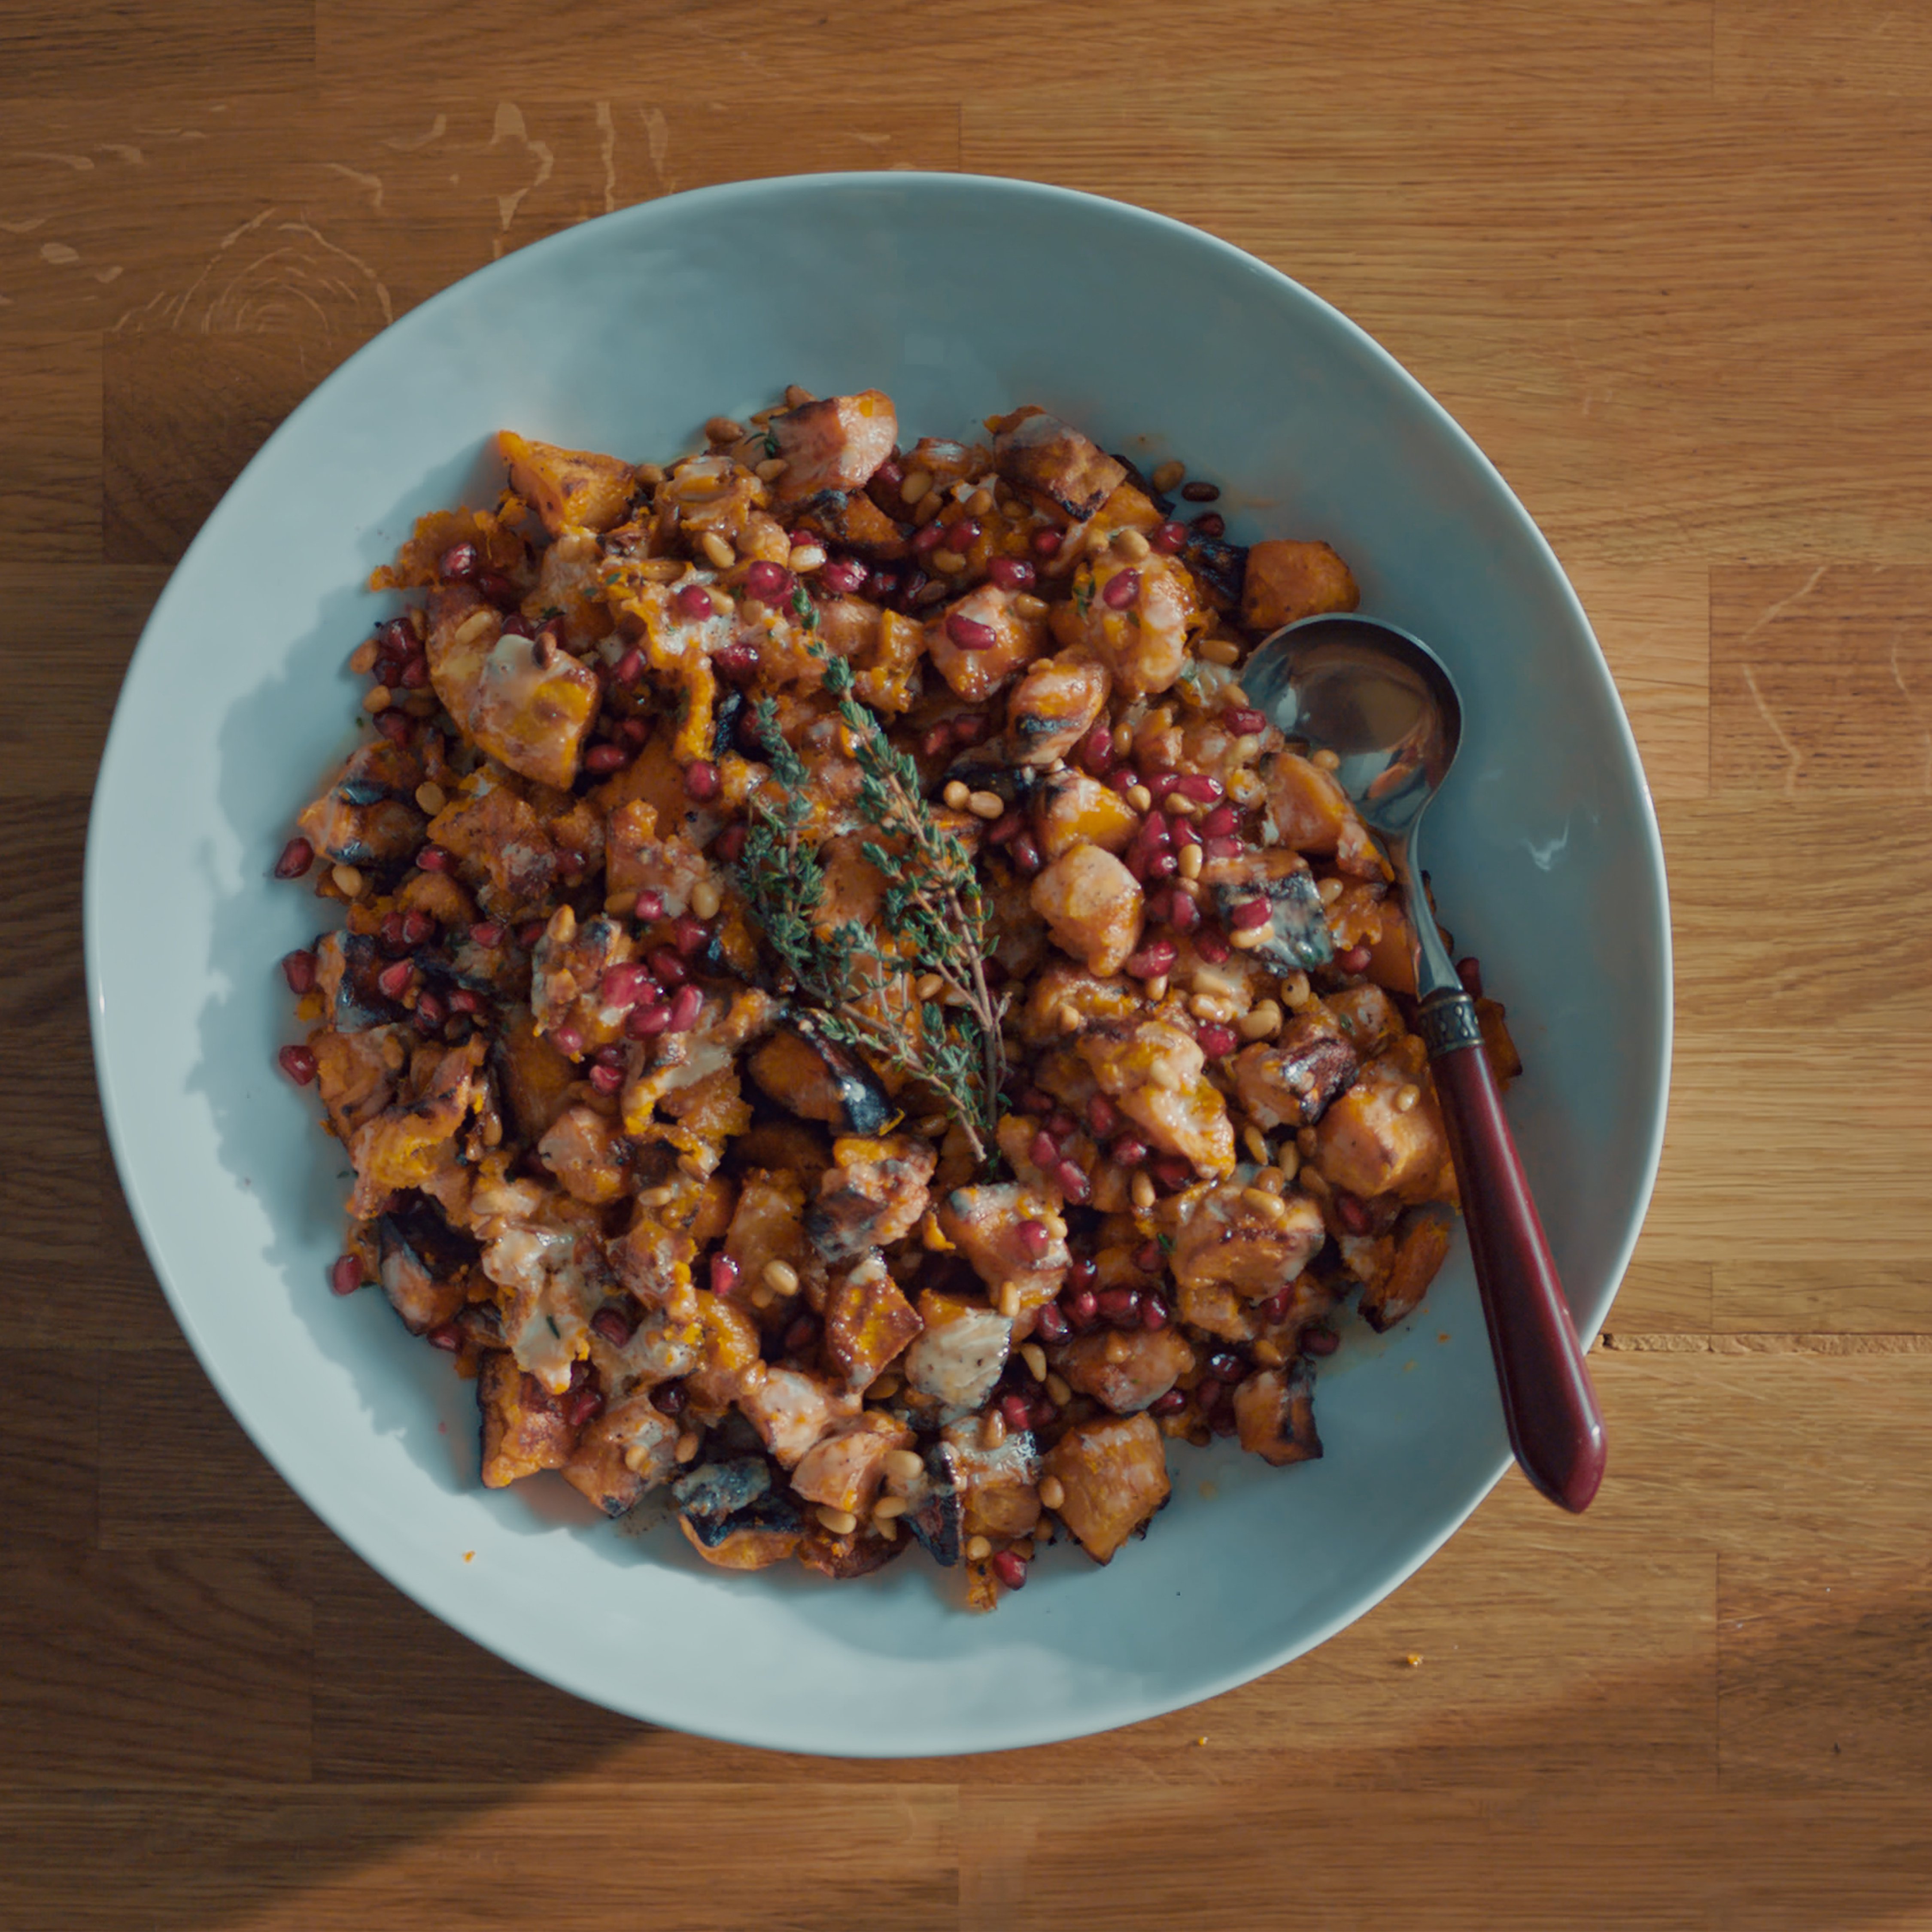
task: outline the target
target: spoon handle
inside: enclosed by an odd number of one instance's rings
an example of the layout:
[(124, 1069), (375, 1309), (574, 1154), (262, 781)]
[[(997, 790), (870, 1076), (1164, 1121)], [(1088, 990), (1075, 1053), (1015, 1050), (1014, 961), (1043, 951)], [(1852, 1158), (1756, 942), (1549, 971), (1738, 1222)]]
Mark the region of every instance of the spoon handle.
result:
[(1462, 992), (1436, 992), (1424, 998), (1419, 1016), (1452, 1154), (1511, 1444), (1527, 1477), (1545, 1496), (1572, 1512), (1581, 1512), (1594, 1496), (1604, 1472), (1606, 1452), (1603, 1422), (1564, 1292), (1516, 1151), (1471, 999)]

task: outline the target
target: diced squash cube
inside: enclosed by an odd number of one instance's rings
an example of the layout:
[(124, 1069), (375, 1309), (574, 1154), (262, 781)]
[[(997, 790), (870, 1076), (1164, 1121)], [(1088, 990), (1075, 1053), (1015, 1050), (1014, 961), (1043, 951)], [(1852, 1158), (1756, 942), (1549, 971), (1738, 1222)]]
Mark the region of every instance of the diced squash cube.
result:
[(1145, 903), (1141, 885), (1120, 860), (1094, 843), (1074, 845), (1039, 874), (1030, 889), (1030, 903), (1047, 924), (1054, 940), (1095, 976), (1103, 979), (1118, 972), (1139, 945)]
[(572, 450), (524, 438), (508, 430), (500, 431), (496, 440), (499, 454), (508, 466), (511, 488), (536, 509), (544, 525), (554, 536), (572, 524), (593, 532), (610, 529), (622, 519), (634, 484), (634, 467), (608, 455)]
[(1171, 1493), (1162, 1437), (1154, 1421), (1144, 1414), (1129, 1418), (1112, 1418), (1076, 1424), (1066, 1432), (1044, 1460), (1044, 1472), (1060, 1480), (1065, 1497), (1057, 1513), (1096, 1562), (1107, 1564), (1129, 1536), (1146, 1524)]
[(1359, 590), (1346, 562), (1326, 542), (1270, 539), (1256, 543), (1249, 551), (1240, 621), (1250, 629), (1268, 632), (1312, 615), (1356, 609), (1359, 602)]

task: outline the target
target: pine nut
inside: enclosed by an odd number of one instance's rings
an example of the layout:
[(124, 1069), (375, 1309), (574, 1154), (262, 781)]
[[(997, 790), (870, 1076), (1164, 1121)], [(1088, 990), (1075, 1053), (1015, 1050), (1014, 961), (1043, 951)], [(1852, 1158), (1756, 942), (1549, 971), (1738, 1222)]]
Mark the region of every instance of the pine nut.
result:
[(388, 687), (377, 684), (366, 693), (362, 700), (362, 708), (371, 715), (378, 715), (388, 708), (392, 702), (392, 695)]
[(971, 788), (962, 782), (955, 779), (946, 785), (942, 794), (944, 801), (949, 808), (956, 811), (967, 810), (971, 794)]
[(686, 1431), (679, 1437), (674, 1448), (674, 1458), (679, 1463), (687, 1463), (694, 1459), (700, 1447), (701, 1439), (697, 1431)]
[(1136, 810), (1144, 814), (1150, 811), (1154, 802), (1150, 790), (1145, 785), (1136, 784), (1129, 789), (1126, 795), (1128, 801)]
[(692, 890), (689, 902), (692, 911), (698, 919), (707, 920), (716, 916), (722, 907), (722, 896), (719, 886), (710, 878), (699, 880)]
[(1070, 1004), (1063, 1004), (1057, 1009), (1056, 1022), (1063, 1034), (1071, 1034), (1078, 1032), (1082, 1027), (1081, 1016), (1076, 1009)]
[(1113, 734), (1114, 748), (1117, 756), (1124, 757), (1132, 750), (1134, 742), (1134, 731), (1132, 725), (1124, 722), (1114, 726)]
[(1412, 1112), (1422, 1099), (1419, 1087), (1411, 1084), (1402, 1087), (1397, 1093), (1394, 1103), (1397, 1113), (1404, 1114)]
[(445, 808), (448, 802), (446, 795), (441, 787), (432, 781), (426, 780), (416, 789), (416, 801), (421, 809), (430, 817), (434, 817)]
[(1268, 1163), (1270, 1157), (1265, 1138), (1257, 1128), (1251, 1125), (1243, 1130), (1243, 1140), (1245, 1148), (1258, 1166), (1265, 1166)]
[[(921, 976), (915, 983), (914, 994), (916, 1000), (922, 1004), (934, 1000), (944, 990), (944, 982), (940, 975), (929, 973)], [(938, 1117), (938, 1125), (935, 1131), (943, 1131), (946, 1117)], [(921, 1126), (923, 1131), (926, 1124), (922, 1123)]]
[(706, 586), (715, 614), (722, 616), (730, 616), (732, 611), (732, 602), (728, 593), (716, 584)]
[(788, 1296), (796, 1294), (800, 1286), (800, 1279), (796, 1270), (790, 1264), (781, 1259), (775, 1258), (767, 1262), (762, 1272), (763, 1282), (777, 1294)]
[(931, 562), (935, 572), (941, 574), (950, 575), (958, 574), (966, 568), (967, 560), (962, 554), (941, 546), (934, 549), (931, 556)]
[(1273, 935), (1272, 921), (1268, 924), (1243, 931), (1237, 931), (1228, 935), (1230, 944), (1238, 950), (1249, 950), (1256, 949), (1266, 944)]
[(1324, 748), (1314, 752), (1310, 762), (1324, 771), (1332, 772), (1339, 769), (1340, 760), (1339, 754), (1331, 749)]
[(756, 466), (754, 472), (762, 482), (774, 482), (784, 475), (790, 466), (787, 459), (775, 458), (762, 461)]
[(1049, 1396), (1058, 1406), (1064, 1406), (1072, 1400), (1071, 1388), (1058, 1372), (1050, 1372), (1046, 1381), (1046, 1388)]
[(965, 1554), (968, 1560), (973, 1562), (984, 1562), (991, 1556), (992, 1546), (989, 1539), (982, 1534), (970, 1538), (966, 1547)]
[(1288, 1176), (1271, 1165), (1264, 1168), (1256, 1175), (1255, 1185), (1264, 1192), (1274, 1196), (1280, 1196), (1284, 1191)]
[(1280, 1204), (1278, 1198), (1265, 1192), (1258, 1186), (1251, 1186), (1243, 1189), (1240, 1197), (1244, 1204), (1257, 1211), (1272, 1216), (1280, 1211)]
[(1017, 1318), (1020, 1312), (1021, 1292), (1017, 1282), (1009, 1280), (1001, 1283), (998, 1291), (996, 1305), (999, 1313), (1010, 1321)]
[(988, 1450), (998, 1450), (1006, 1440), (1007, 1430), (1004, 1418), (998, 1409), (988, 1409), (982, 1416), (980, 1432), (981, 1448)]
[(1255, 1041), (1267, 1038), (1279, 1029), (1283, 1018), (1281, 1007), (1274, 1000), (1264, 1000), (1236, 1022), (1237, 1030), (1245, 1040)]
[(1043, 1348), (1036, 1342), (1029, 1342), (1022, 1345), (1020, 1352), (1024, 1363), (1036, 1382), (1044, 1383), (1048, 1372), (1048, 1363)]
[(1042, 1479), (1039, 1486), (1040, 1500), (1045, 1508), (1057, 1510), (1063, 1506), (1066, 1499), (1064, 1485), (1057, 1477), (1048, 1475)]
[(1186, 476), (1186, 466), (1179, 459), (1169, 459), (1156, 467), (1149, 478), (1156, 492), (1164, 495), (1169, 494), (1180, 484)]
[(934, 479), (929, 473), (921, 470), (914, 470), (905, 476), (902, 482), (899, 493), (901, 502), (908, 505), (917, 505), (934, 488)]
[(1300, 1164), (1301, 1157), (1299, 1150), (1292, 1144), (1285, 1145), (1276, 1157), (1276, 1162), (1283, 1175), (1285, 1183), (1294, 1180)]
[(1239, 646), (1232, 638), (1210, 638), (1202, 642), (1198, 649), (1198, 654), (1205, 662), (1220, 666), (1231, 667), (1238, 662), (1241, 655)]
[(975, 489), (966, 501), (964, 506), (968, 515), (974, 518), (983, 518), (994, 508), (995, 500), (992, 491), (983, 486)]
[(361, 896), (365, 887), (366, 882), (362, 872), (355, 867), (346, 864), (337, 864), (332, 868), (332, 878), (337, 887), (347, 898), (353, 899)]
[(1345, 890), (1342, 881), (1340, 878), (1330, 877), (1318, 881), (1318, 892), (1322, 903), (1324, 908), (1332, 907), (1339, 899)]
[(1227, 1024), (1234, 1019), (1234, 1009), (1232, 1002), (1212, 995), (1196, 994), (1189, 1000), (1189, 1010), (1194, 1017), (1205, 1021)]
[(866, 1392), (868, 1398), (886, 1402), (898, 1393), (902, 1385), (901, 1377), (896, 1373), (886, 1373), (880, 1376), (869, 1385)]
[(1036, 622), (1047, 616), (1049, 608), (1046, 602), (1031, 592), (1019, 592), (1012, 596), (1012, 608), (1016, 615), (1029, 622)]
[(352, 675), (366, 676), (374, 668), (378, 653), (375, 640), (372, 638), (365, 640), (351, 653), (346, 667)]
[(652, 463), (646, 463), (635, 466), (634, 473), (636, 482), (652, 487), (665, 481), (665, 472), (662, 466)]
[(1204, 862), (1203, 849), (1197, 844), (1184, 847), (1178, 856), (1178, 868), (1183, 879), (1191, 880), (1198, 879)]
[(904, 1514), (909, 1507), (908, 1499), (902, 1497), (887, 1496), (880, 1498), (874, 1506), (872, 1514), (875, 1522), (888, 1521)]
[(784, 403), (788, 409), (796, 409), (817, 400), (814, 393), (796, 384), (788, 386), (784, 392)]
[(1133, 1208), (1138, 1211), (1144, 1213), (1152, 1209), (1157, 1197), (1155, 1186), (1150, 1177), (1144, 1172), (1136, 1171), (1130, 1182), (1130, 1197)]
[(1006, 808), (1005, 802), (998, 794), (986, 791), (974, 791), (970, 794), (968, 802), (968, 808), (974, 815), (990, 822), (1004, 817)]
[(890, 1541), (896, 1540), (898, 1531), (898, 1522), (891, 1516), (875, 1520), (874, 1526), (876, 1532), (883, 1540)]
[(1137, 530), (1129, 528), (1116, 532), (1112, 540), (1112, 547), (1118, 554), (1136, 562), (1150, 555), (1151, 548), (1147, 538)]
[(852, 1534), (857, 1528), (856, 1518), (851, 1512), (827, 1505), (821, 1505), (814, 1511), (818, 1520), (828, 1531), (836, 1535), (844, 1535)]
[(1150, 1003), (1157, 1005), (1166, 997), (1169, 987), (1169, 976), (1165, 974), (1144, 982), (1144, 995)]
[(1331, 1191), (1327, 1179), (1318, 1169), (1311, 1167), (1304, 1168), (1299, 1175), (1300, 1184), (1306, 1192), (1318, 1196), (1326, 1196)]
[(915, 1452), (903, 1448), (887, 1450), (881, 1458), (881, 1467), (885, 1474), (908, 1481), (917, 1479), (924, 1473), (925, 1466), (922, 1458)]
[(731, 545), (716, 531), (706, 530), (700, 534), (700, 546), (708, 560), (719, 570), (730, 569), (736, 561), (736, 554)]
[(1306, 972), (1298, 972), (1282, 980), (1280, 988), (1282, 999), (1289, 1009), (1298, 1009), (1307, 1004), (1312, 997), (1312, 988)]
[(1102, 1346), (1105, 1360), (1111, 1366), (1121, 1366), (1130, 1359), (1132, 1352), (1131, 1345), (1124, 1334), (1117, 1332), (1109, 1332)]
[(820, 568), (826, 560), (826, 552), (817, 544), (807, 544), (796, 546), (791, 550), (788, 560), (789, 567), (796, 573), (807, 573)]

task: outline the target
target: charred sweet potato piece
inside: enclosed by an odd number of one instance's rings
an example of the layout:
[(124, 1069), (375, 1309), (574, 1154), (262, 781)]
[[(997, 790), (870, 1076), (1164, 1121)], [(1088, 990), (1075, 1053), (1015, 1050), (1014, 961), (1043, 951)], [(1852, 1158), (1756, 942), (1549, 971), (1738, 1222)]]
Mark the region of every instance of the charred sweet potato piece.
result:
[(1059, 1480), (1065, 1497), (1057, 1513), (1095, 1562), (1106, 1564), (1130, 1535), (1147, 1523), (1171, 1493), (1162, 1437), (1153, 1420), (1144, 1414), (1127, 1418), (1112, 1418), (1078, 1424), (1067, 1430), (1044, 1460), (1043, 1472)]
[[(1048, 638), (1044, 618), (1023, 614), (1015, 602), (1016, 595), (988, 582), (943, 608), (925, 628), (925, 646), (934, 667), (958, 697), (975, 704), (990, 698), (1019, 667), (1040, 656)], [(957, 640), (953, 628), (955, 619), (990, 634), (992, 641), (984, 648), (968, 648)]]
[(1053, 606), (1050, 618), (1053, 637), (1064, 647), (1096, 658), (1110, 670), (1115, 692), (1133, 696), (1158, 694), (1172, 687), (1187, 663), (1190, 640), (1205, 628), (1210, 619), (1199, 602), (1193, 580), (1176, 560), (1156, 553), (1131, 564), (1117, 551), (1083, 556), (1075, 572), (1072, 598)]
[(328, 790), (299, 814), (297, 826), (324, 859), (357, 866), (395, 865), (411, 857), (422, 841), (425, 817), (415, 802), (414, 793), (425, 776), (422, 758), (412, 750), (380, 738), (357, 749)]
[(527, 1141), (539, 1140), (565, 1108), (579, 1076), (578, 1069), (547, 1039), (536, 1032), (530, 1009), (520, 1005), (506, 1010), (490, 1059), (518, 1136)]
[(607, 530), (622, 520), (634, 485), (634, 467), (610, 456), (565, 448), (520, 436), (505, 429), (496, 438), (496, 451), (508, 466), (511, 488), (535, 509), (553, 536), (573, 526), (593, 532)]
[(1034, 661), (1012, 691), (1007, 700), (1007, 731), (1020, 764), (1043, 768), (1065, 757), (1092, 726), (1105, 707), (1112, 680), (1106, 667), (1091, 658), (1073, 652)]
[(1276, 1040), (1257, 1042), (1240, 1051), (1229, 1065), (1238, 1096), (1252, 1119), (1265, 1130), (1318, 1123), (1333, 1100), (1353, 1082), (1361, 1061), (1354, 1046), (1324, 1010), (1296, 1015)]
[(953, 1189), (942, 1198), (937, 1214), (940, 1231), (952, 1241), (994, 1295), (1009, 1282), (1015, 1286), (1023, 1308), (1036, 1308), (1058, 1294), (1072, 1259), (1057, 1209), (1059, 1196), (1011, 1181)]
[(339, 1138), (346, 1143), (358, 1127), (384, 1110), (393, 1100), (395, 1076), (406, 1058), (402, 1039), (394, 1028), (372, 1028), (351, 1033), (322, 1028), (311, 1035), (308, 1044), (317, 1061), (319, 1092)]
[(1318, 1126), (1316, 1164), (1328, 1182), (1366, 1198), (1389, 1192), (1414, 1202), (1434, 1196), (1449, 1160), (1448, 1144), (1435, 1097), (1424, 1081), (1418, 1056), (1392, 1052), (1366, 1064), (1354, 1085), (1329, 1108)]
[(1144, 1132), (1153, 1145), (1185, 1157), (1202, 1174), (1214, 1177), (1232, 1172), (1235, 1164), (1233, 1127), (1220, 1093), (1204, 1077), (1204, 1055), (1192, 1036), (1163, 1022), (1149, 1020), (1133, 1027), (1096, 1029), (1080, 1036), (1077, 1050), (1094, 1072), (1101, 1089)]
[(1267, 902), (1271, 916), (1265, 926), (1240, 934), (1253, 958), (1282, 974), (1315, 968), (1330, 962), (1334, 950), (1318, 886), (1306, 860), (1294, 852), (1276, 848), (1248, 850), (1237, 857), (1209, 860), (1199, 874), (1216, 913), (1225, 920), (1246, 903), (1258, 899)]
[(870, 1247), (884, 1247), (910, 1232), (928, 1204), (928, 1184), (936, 1167), (936, 1153), (928, 1143), (908, 1136), (878, 1138), (843, 1137), (834, 1142), (835, 1166), (820, 1178), (818, 1197), (807, 1211), (806, 1230), (815, 1250), (830, 1263), (850, 1258)]
[(569, 1194), (585, 1202), (599, 1206), (620, 1198), (629, 1181), (629, 1148), (616, 1123), (582, 1103), (566, 1108), (541, 1140), (537, 1150), (539, 1160)]
[(793, 1555), (805, 1532), (804, 1520), (794, 1499), (773, 1483), (770, 1467), (762, 1459), (746, 1458), (703, 1466), (674, 1484), (671, 1494), (677, 1505), (680, 1528), (694, 1550), (708, 1562), (727, 1569), (749, 1570), (765, 1568)]
[(896, 1536), (890, 1539), (866, 1523), (853, 1532), (838, 1535), (815, 1521), (807, 1528), (794, 1552), (801, 1564), (833, 1581), (845, 1581), (873, 1573), (902, 1556), (910, 1546), (910, 1539)]
[(1356, 609), (1360, 592), (1347, 565), (1327, 542), (1268, 539), (1254, 544), (1248, 553), (1241, 605), (1241, 622), (1251, 630), (1268, 632), (1312, 615)]
[(1073, 1389), (1094, 1398), (1118, 1416), (1138, 1414), (1169, 1390), (1194, 1364), (1194, 1352), (1184, 1337), (1172, 1327), (1154, 1331), (1096, 1331), (1074, 1339), (1058, 1351), (1054, 1360), (1058, 1372)]
[(640, 1389), (611, 1404), (584, 1428), (563, 1472), (566, 1479), (610, 1517), (623, 1515), (676, 1468), (674, 1452), (679, 1425), (655, 1408), (647, 1390)]
[(1266, 790), (1268, 812), (1284, 846), (1302, 854), (1334, 854), (1345, 829), (1357, 816), (1345, 792), (1331, 774), (1296, 754), (1285, 749), (1264, 758), (1258, 770)]
[(1120, 794), (1082, 772), (1066, 769), (1048, 777), (1034, 790), (1030, 806), (1035, 833), (1042, 854), (1054, 861), (1082, 844), (1094, 845), (1117, 857), (1126, 849), (1141, 822), (1139, 816)]
[(1272, 1204), (1265, 1209), (1250, 1196), (1261, 1193), (1230, 1183), (1170, 1197), (1165, 1211), (1175, 1229), (1169, 1262), (1177, 1282), (1188, 1286), (1220, 1282), (1249, 1299), (1264, 1299), (1294, 1280), (1328, 1238), (1322, 1214), (1315, 1202), (1299, 1192), (1262, 1196)]
[(802, 1118), (826, 1123), (844, 1135), (877, 1135), (885, 1130), (896, 1112), (872, 1073), (848, 1052), (826, 1039), (808, 1017), (800, 1016), (783, 1024), (751, 1055), (748, 1064), (753, 1082), (770, 1097)]
[(482, 1481), (486, 1486), (500, 1488), (537, 1472), (564, 1467), (574, 1448), (578, 1433), (565, 1419), (561, 1402), (533, 1376), (523, 1372), (509, 1354), (495, 1351), (483, 1357), (476, 1384), (482, 1432)]
[(1248, 1376), (1235, 1390), (1233, 1403), (1240, 1447), (1276, 1466), (1321, 1457), (1322, 1450), (1312, 1415), (1313, 1374), (1305, 1363), (1297, 1363), (1292, 1370), (1268, 1369)]
[(1042, 1512), (1037, 1487), (1041, 1471), (1035, 1441), (1030, 1431), (1010, 1432), (995, 1448), (986, 1447), (978, 1418), (968, 1417), (946, 1426), (933, 1454), (960, 1498), (964, 1534), (1008, 1538), (1030, 1534), (1037, 1525)]
[(807, 1250), (804, 1222), (807, 1188), (801, 1178), (790, 1173), (754, 1170), (746, 1173), (725, 1242), (725, 1254), (738, 1263), (743, 1282), (749, 1287), (759, 1284), (770, 1263), (779, 1261), (796, 1269), (805, 1264)]
[(924, 1324), (881, 1262), (871, 1256), (835, 1280), (828, 1289), (824, 1315), (825, 1356), (843, 1376), (848, 1390), (863, 1390), (916, 1340)]
[(500, 763), (522, 776), (558, 789), (568, 788), (578, 773), (579, 752), (602, 700), (598, 680), (587, 668), (555, 646), (547, 632), (534, 638), (504, 634), (500, 614), (460, 587), (435, 592), (426, 652), (432, 686), (458, 724)]
[(1448, 1224), (1430, 1215), (1420, 1214), (1398, 1240), (1388, 1272), (1380, 1281), (1364, 1289), (1358, 1306), (1364, 1318), (1377, 1332), (1384, 1332), (1406, 1318), (1418, 1306), (1444, 1259), (1450, 1242)]
[(892, 399), (874, 388), (853, 394), (820, 398), (776, 415), (768, 421), (765, 453), (774, 453), (788, 465), (775, 485), (779, 502), (797, 505), (824, 490), (860, 491), (890, 454), (897, 440), (897, 418)]
[(418, 1195), (405, 1198), (378, 1220), (379, 1279), (386, 1295), (411, 1333), (420, 1335), (453, 1318), (467, 1303), (466, 1276), (479, 1256), (478, 1244), (464, 1232), (452, 1228), (435, 1204)]
[(910, 1448), (913, 1440), (911, 1430), (887, 1414), (874, 1409), (837, 1425), (805, 1453), (792, 1473), (792, 1490), (806, 1501), (861, 1516), (868, 1516), (878, 1498), (883, 1477), (883, 1460), (890, 1451)]
[(1013, 488), (1043, 506), (1051, 506), (1076, 523), (1095, 516), (1112, 493), (1126, 479), (1126, 467), (1079, 431), (1036, 407), (1029, 406), (1006, 416), (995, 432), (994, 457), (998, 471)]
[(738, 1406), (759, 1432), (767, 1448), (782, 1467), (793, 1468), (816, 1443), (842, 1420), (857, 1413), (860, 1400), (819, 1375), (803, 1370), (773, 1368), (754, 1379), (738, 1394)]
[(1009, 1356), (1013, 1324), (1007, 1317), (964, 1298), (928, 1288), (922, 1292), (917, 1307), (924, 1330), (906, 1352), (902, 1369), (908, 1386), (944, 1409), (976, 1410), (991, 1392)]

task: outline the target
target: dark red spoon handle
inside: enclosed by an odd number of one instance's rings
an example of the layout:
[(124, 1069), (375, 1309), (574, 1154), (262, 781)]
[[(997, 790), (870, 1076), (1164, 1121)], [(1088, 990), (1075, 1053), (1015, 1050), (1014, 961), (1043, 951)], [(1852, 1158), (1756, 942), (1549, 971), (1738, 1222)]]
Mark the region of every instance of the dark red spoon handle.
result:
[(1463, 993), (1433, 993), (1423, 1002), (1420, 1029), (1431, 1051), (1432, 1070), (1450, 1146), (1511, 1444), (1527, 1477), (1545, 1496), (1571, 1511), (1581, 1512), (1594, 1496), (1605, 1469), (1606, 1448), (1603, 1422), (1568, 1306), (1504, 1113), (1471, 1000)]

